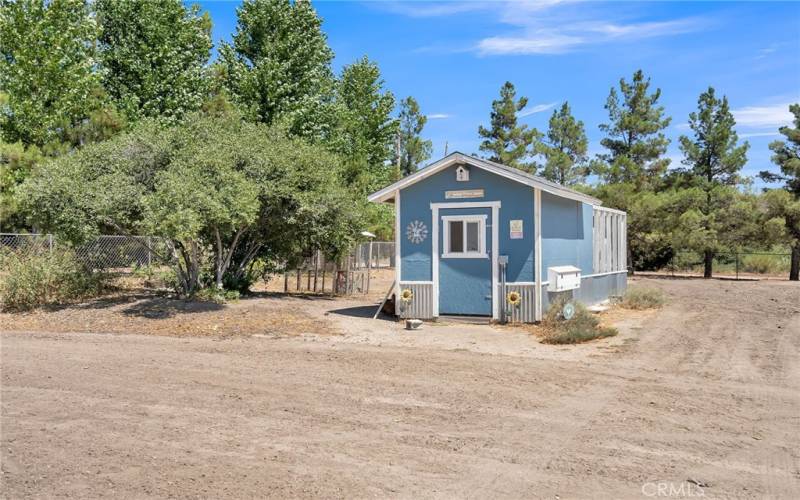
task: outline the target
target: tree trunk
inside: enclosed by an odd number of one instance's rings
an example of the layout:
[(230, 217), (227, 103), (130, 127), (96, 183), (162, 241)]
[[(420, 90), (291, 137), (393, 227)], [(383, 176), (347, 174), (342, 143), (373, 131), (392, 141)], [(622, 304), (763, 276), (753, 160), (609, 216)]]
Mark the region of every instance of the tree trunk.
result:
[(712, 278), (713, 260), (714, 255), (712, 251), (706, 250), (704, 253), (704, 278)]
[(789, 280), (792, 281), (800, 281), (800, 242), (796, 242), (792, 247), (791, 260)]
[(628, 272), (629, 275), (632, 276), (634, 275), (634, 269), (632, 251), (631, 247), (629, 242), (627, 242), (626, 247), (626, 252)]

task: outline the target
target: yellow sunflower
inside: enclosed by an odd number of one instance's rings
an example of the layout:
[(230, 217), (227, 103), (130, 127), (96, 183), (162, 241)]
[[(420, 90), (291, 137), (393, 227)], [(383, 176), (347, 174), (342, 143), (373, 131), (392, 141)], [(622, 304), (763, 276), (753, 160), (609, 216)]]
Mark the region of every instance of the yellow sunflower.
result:
[(413, 293), (411, 289), (406, 288), (401, 291), (400, 298), (405, 302), (410, 302), (413, 298)]
[(510, 291), (507, 295), (507, 302), (513, 306), (516, 306), (520, 304), (521, 300), (521, 296), (519, 292), (515, 291)]

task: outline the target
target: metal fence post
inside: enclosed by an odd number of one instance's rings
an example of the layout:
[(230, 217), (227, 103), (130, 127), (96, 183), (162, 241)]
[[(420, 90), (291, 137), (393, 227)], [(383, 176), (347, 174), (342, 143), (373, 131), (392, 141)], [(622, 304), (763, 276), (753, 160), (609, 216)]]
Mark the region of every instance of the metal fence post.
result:
[(738, 250), (735, 254), (735, 259), (736, 279), (738, 282), (739, 278), (739, 253)]
[(51, 255), (53, 251), (53, 236), (52, 234), (48, 234), (49, 252)]

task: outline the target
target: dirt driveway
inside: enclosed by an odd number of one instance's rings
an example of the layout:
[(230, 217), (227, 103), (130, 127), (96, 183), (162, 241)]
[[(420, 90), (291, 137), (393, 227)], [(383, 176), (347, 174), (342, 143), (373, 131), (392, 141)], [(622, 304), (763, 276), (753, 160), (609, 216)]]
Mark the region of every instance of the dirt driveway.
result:
[(576, 347), (543, 346), (524, 333), (457, 325), (430, 327), (406, 334), (390, 323), (367, 320), (357, 304), (335, 304), (334, 310), (314, 313), (344, 329), (344, 335), (269, 336), (213, 338), (4, 331), (2, 335), (2, 497), (35, 497), (374, 497), (645, 498), (657, 496), (723, 498), (800, 498), (800, 288), (798, 284), (650, 279), (637, 283), (664, 288), (671, 303), (657, 314), (641, 315), (623, 322), (619, 338)]

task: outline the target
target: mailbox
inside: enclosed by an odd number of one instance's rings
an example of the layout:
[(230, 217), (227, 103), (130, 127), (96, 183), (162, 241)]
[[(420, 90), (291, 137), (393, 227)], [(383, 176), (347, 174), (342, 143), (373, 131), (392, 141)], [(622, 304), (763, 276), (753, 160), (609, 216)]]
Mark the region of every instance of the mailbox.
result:
[(548, 290), (552, 292), (571, 290), (580, 288), (581, 276), (581, 270), (574, 266), (556, 266), (548, 268)]

